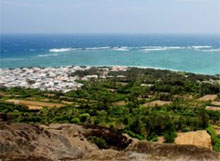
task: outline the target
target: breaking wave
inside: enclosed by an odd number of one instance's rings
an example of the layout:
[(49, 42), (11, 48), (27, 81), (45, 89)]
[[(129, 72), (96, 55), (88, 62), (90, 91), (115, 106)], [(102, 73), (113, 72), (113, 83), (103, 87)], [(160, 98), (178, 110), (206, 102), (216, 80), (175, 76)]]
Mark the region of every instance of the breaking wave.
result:
[[(213, 52), (218, 51), (220, 50), (218, 47), (217, 49), (210, 46), (148, 46), (132, 47), (122, 46), (114, 47), (108, 46), (105, 46), (101, 47), (96, 47), (78, 48), (57, 48), (49, 49), (49, 52), (56, 53), (62, 53), (72, 51), (92, 50), (107, 50), (124, 51), (136, 50), (148, 52), (155, 51), (176, 50), (185, 50), (183, 49), (190, 50), (198, 50), (210, 52), (213, 51)], [(43, 57), (47, 56), (45, 55), (38, 55)], [(47, 55), (49, 56), (51, 56), (52, 55)]]
[(65, 52), (79, 50), (110, 50), (125, 51), (129, 51), (129, 48), (127, 47), (115, 47), (106, 46), (102, 47), (95, 47), (79, 48), (57, 48), (49, 49), (50, 52), (58, 53), (59, 52)]
[(129, 48), (127, 47), (119, 47), (121, 46), (117, 47), (113, 47), (107, 46), (105, 47), (97, 47), (85, 48), (85, 50), (110, 50), (123, 51), (129, 51)]
[(49, 50), (51, 52), (59, 53), (57, 52), (66, 52), (71, 51), (76, 49), (72, 48), (62, 48), (56, 49), (58, 48), (54, 48)]
[(129, 51), (128, 47), (114, 47), (111, 49), (118, 51)]
[(157, 51), (172, 50), (179, 50), (186, 49), (186, 47), (172, 46), (167, 47), (169, 46), (149, 46), (151, 47), (146, 47), (141, 50), (148, 52), (151, 51)]
[(216, 52), (220, 51), (220, 48), (214, 48), (211, 46), (188, 46), (184, 47), (178, 46), (151, 46), (147, 47), (142, 47), (141, 50), (148, 52), (153, 51), (157, 51), (172, 50), (185, 50), (183, 49), (190, 50), (196, 50), (210, 52)]
[(105, 47), (97, 47), (85, 48), (87, 50), (105, 50), (110, 49), (112, 48), (107, 46)]
[(211, 46), (191, 46), (192, 49), (211, 49), (213, 47)]

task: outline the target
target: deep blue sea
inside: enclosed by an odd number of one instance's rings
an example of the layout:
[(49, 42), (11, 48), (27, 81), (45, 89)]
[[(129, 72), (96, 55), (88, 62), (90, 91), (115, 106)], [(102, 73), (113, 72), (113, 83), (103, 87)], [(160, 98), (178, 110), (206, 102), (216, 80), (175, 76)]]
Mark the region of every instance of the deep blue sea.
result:
[(51, 35), (26, 35), (16, 34), (14, 35), (1, 35), (0, 50), (0, 68), (28, 67), (33, 66), (40, 66), (44, 67), (51, 66), (79, 65), (98, 66), (109, 66), (116, 65), (129, 66), (148, 67), (183, 71), (207, 74), (220, 74), (220, 37), (217, 35), (162, 35), (158, 34), (150, 35), (135, 35), (111, 34), (107, 35), (103, 34)]

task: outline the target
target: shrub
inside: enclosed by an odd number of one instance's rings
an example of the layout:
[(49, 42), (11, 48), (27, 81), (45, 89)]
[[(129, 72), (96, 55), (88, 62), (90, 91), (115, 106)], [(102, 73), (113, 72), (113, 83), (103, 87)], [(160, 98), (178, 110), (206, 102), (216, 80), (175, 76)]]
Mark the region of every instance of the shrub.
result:
[(151, 134), (147, 136), (147, 140), (154, 142), (157, 142), (158, 140), (158, 136), (154, 133)]
[(159, 141), (158, 140), (158, 136), (154, 136), (150, 141), (155, 142)]
[[(161, 134), (167, 131), (174, 131), (175, 128), (174, 124), (174, 120), (171, 115), (166, 112), (161, 111), (157, 112), (158, 111), (152, 111), (154, 112), (150, 112), (145, 118), (146, 128), (147, 130), (149, 135), (152, 135), (150, 134), (154, 133), (158, 135), (162, 135)], [(167, 121), (162, 121), (162, 120), (166, 120)]]
[(0, 112), (5, 113), (11, 112), (15, 111), (24, 112), (28, 111), (28, 107), (23, 105), (16, 104), (4, 102), (0, 102)]
[(209, 119), (209, 117), (207, 113), (203, 108), (200, 112), (200, 117), (201, 125), (204, 129), (208, 127)]
[(61, 116), (55, 116), (53, 120), (51, 121), (55, 122), (64, 123), (69, 123), (70, 119), (69, 117), (64, 115), (59, 115)]
[(90, 142), (95, 144), (101, 149), (106, 149), (108, 147), (106, 142), (103, 138), (95, 136), (89, 136), (88, 138), (88, 142), (89, 140)]
[(169, 131), (170, 132), (166, 132), (164, 135), (164, 136), (166, 143), (173, 143), (176, 137), (177, 136), (176, 131)]
[(74, 118), (70, 121), (73, 123), (80, 123), (80, 119), (78, 118)]
[(136, 138), (140, 140), (144, 140), (144, 137), (141, 135), (136, 134), (129, 130), (125, 130), (124, 132), (128, 134), (130, 136), (134, 138)]
[(211, 135), (211, 137), (213, 148), (215, 151), (220, 152), (220, 139), (217, 135), (213, 127), (209, 125), (207, 129), (206, 127), (207, 132)]
[(86, 113), (82, 113), (84, 114), (80, 114), (79, 117), (81, 122), (85, 122), (90, 116), (90, 114)]
[(20, 118), (21, 119), (20, 122), (33, 123), (40, 123), (42, 121), (42, 117), (38, 116), (26, 116), (28, 117)]

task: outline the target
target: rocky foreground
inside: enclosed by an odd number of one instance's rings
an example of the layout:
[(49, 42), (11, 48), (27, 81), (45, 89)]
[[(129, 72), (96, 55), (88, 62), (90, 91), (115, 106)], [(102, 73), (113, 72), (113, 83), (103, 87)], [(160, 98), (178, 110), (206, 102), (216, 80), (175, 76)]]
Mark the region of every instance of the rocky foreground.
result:
[[(184, 145), (166, 144), (152, 143), (144, 141), (139, 141), (120, 134), (116, 132), (101, 128), (93, 127), (88, 127), (72, 124), (61, 124), (39, 125), (22, 124), (12, 123), (0, 123), (0, 160), (14, 161), (33, 160), (49, 161), (54, 160), (70, 161), (73, 160), (98, 160), (125, 161), (130, 160), (134, 161), (149, 160), (174, 160), (178, 161), (189, 160), (205, 160), (203, 161), (211, 160), (215, 161), (220, 160), (220, 154), (210, 150), (211, 149), (198, 147), (191, 145)], [(88, 136), (98, 136), (104, 137), (107, 141), (111, 142), (111, 147), (108, 149), (100, 149), (94, 144), (87, 141)]]

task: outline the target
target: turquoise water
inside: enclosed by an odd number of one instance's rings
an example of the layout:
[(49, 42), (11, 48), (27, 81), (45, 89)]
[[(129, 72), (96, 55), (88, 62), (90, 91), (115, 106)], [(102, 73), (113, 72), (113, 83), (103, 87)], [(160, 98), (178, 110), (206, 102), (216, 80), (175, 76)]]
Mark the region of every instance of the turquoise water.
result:
[[(130, 66), (149, 67), (182, 71), (207, 74), (220, 74), (220, 54), (219, 39), (215, 37), (206, 38), (200, 37), (199, 38), (193, 37), (189, 38), (185, 37), (157, 37), (157, 41), (153, 41), (153, 35), (151, 38), (147, 37), (140, 37), (140, 41), (136, 36), (132, 41), (132, 36), (130, 36), (131, 41), (127, 40), (128, 37), (121, 37), (117, 39), (117, 37), (104, 37), (94, 36), (80, 37), (71, 39), (71, 37), (58, 37), (51, 39), (47, 37), (24, 37), (22, 38), (10, 36), (6, 37), (4, 41), (8, 41), (1, 44), (0, 68), (10, 68), (28, 66), (41, 66), (45, 67), (50, 66), (80, 65), (97, 66), (108, 66), (115, 65)], [(62, 38), (62, 43), (58, 41)]]

